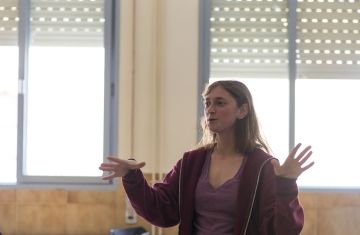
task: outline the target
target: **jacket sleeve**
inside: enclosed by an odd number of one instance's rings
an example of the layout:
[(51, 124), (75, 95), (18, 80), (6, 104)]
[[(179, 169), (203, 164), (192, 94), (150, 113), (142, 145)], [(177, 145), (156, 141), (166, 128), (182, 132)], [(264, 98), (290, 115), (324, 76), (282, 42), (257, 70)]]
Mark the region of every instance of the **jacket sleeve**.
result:
[(300, 204), (298, 198), (298, 188), (296, 183), (296, 179), (291, 179), (280, 177), (275, 175), (273, 167), (271, 163), (267, 163), (263, 170), (262, 179), (259, 186), (259, 207), (260, 235), (299, 235), (303, 227), (304, 221), (304, 216), (303, 209)]
[(122, 178), (123, 185), (126, 193), (133, 207), (137, 213), (139, 215), (154, 225), (161, 227), (168, 227), (173, 226), (179, 223), (178, 194), (180, 163), (181, 159), (166, 176), (163, 181), (164, 182), (154, 184), (154, 186), (150, 186), (142, 174), (141, 170), (134, 170), (130, 172)]

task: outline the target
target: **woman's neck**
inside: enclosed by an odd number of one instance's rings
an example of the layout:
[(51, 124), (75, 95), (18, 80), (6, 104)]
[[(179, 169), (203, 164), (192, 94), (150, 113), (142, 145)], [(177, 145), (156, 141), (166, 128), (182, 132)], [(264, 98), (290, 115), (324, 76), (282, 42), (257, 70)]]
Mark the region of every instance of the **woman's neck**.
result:
[(236, 148), (235, 139), (234, 135), (218, 135), (217, 138), (217, 142), (214, 151), (219, 154), (223, 156), (232, 156), (236, 154), (237, 154)]

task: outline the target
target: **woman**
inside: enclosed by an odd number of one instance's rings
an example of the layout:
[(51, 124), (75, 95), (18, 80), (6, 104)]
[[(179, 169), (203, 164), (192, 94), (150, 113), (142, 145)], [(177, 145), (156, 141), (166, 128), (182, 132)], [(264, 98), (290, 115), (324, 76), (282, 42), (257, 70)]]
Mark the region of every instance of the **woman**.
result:
[(125, 160), (109, 157), (110, 163), (101, 164), (100, 169), (104, 171), (112, 171), (110, 175), (102, 178), (107, 180), (117, 177), (122, 177), (125, 190), (134, 208), (138, 214), (156, 226), (167, 227), (179, 224), (179, 234), (184, 235), (228, 235), (291, 235), (300, 234), (304, 221), (303, 211), (298, 199), (297, 177), (315, 163), (307, 163), (312, 153), (310, 145), (297, 155), (300, 144), (295, 147), (282, 165), (274, 158), (268, 154), (268, 148), (261, 136), (250, 92), (243, 83), (236, 81), (217, 81), (208, 86), (203, 93), (205, 117), (203, 121), (203, 136), (198, 148), (184, 153), (183, 157), (167, 175), (162, 183), (156, 184), (152, 187), (148, 185), (140, 169), (145, 163), (138, 163), (134, 160)]

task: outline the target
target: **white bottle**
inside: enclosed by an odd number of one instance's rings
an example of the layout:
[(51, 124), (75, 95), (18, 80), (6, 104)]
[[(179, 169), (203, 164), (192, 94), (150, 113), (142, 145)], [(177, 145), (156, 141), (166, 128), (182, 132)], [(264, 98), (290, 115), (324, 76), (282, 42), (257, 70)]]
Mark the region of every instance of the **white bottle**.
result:
[(127, 196), (125, 194), (125, 223), (128, 224), (133, 224), (137, 223), (137, 215), (129, 200)]

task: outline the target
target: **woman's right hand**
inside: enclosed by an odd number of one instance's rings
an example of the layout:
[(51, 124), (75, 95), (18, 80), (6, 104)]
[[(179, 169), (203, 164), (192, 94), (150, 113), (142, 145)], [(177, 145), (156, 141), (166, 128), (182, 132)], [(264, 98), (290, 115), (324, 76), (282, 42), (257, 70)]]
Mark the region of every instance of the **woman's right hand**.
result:
[(105, 162), (100, 165), (99, 169), (105, 172), (109, 172), (111, 173), (102, 177), (103, 180), (110, 180), (117, 177), (122, 177), (124, 176), (131, 170), (139, 169), (145, 166), (145, 162), (141, 162), (139, 163), (134, 160), (125, 160), (114, 157), (108, 157), (107, 159), (111, 162)]

